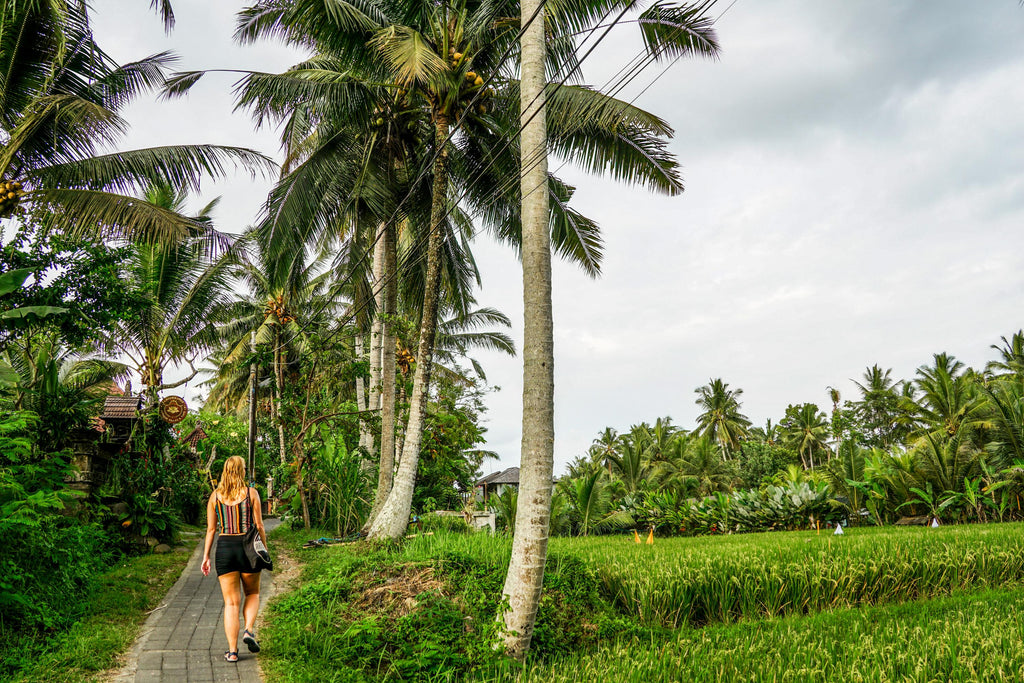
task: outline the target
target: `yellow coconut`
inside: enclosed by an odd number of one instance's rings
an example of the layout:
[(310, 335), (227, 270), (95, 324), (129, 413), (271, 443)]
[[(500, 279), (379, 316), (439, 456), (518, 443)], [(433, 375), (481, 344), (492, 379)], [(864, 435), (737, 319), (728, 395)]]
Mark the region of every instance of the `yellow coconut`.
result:
[(479, 86), (483, 85), (484, 81), (483, 77), (477, 76), (475, 80), (474, 81), (474, 85), (479, 87)]

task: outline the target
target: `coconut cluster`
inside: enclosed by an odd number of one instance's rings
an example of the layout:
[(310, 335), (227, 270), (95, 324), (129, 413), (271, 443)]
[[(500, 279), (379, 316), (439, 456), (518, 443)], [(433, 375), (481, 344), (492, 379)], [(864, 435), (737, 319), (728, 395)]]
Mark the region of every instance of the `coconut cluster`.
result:
[[(467, 93), (472, 93), (482, 87), (485, 81), (482, 76), (473, 71), (467, 71), (464, 76), (466, 83), (466, 89)], [(453, 69), (458, 69), (464, 59), (464, 54), (456, 51), (452, 48), (449, 52), (450, 63)], [(480, 100), (491, 99), (495, 94), (495, 90), (488, 87), (480, 93)], [(483, 115), (487, 113), (488, 109), (486, 102), (481, 101), (476, 107), (477, 114)]]
[(22, 189), (22, 184), (16, 180), (9, 180), (0, 183), (0, 216), (9, 216), (16, 207), (20, 199), (25, 193)]

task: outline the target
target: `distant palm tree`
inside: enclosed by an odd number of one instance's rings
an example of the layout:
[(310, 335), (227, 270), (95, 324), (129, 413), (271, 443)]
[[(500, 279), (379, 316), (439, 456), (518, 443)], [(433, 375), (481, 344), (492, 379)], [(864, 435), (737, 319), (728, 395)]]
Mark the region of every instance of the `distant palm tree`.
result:
[(720, 378), (710, 380), (708, 384), (695, 390), (698, 395), (696, 403), (702, 410), (697, 420), (699, 434), (708, 436), (721, 445), (726, 459), (730, 459), (730, 454), (739, 448), (741, 440), (746, 436), (751, 425), (750, 420), (740, 412), (741, 406), (739, 399), (743, 392), (742, 389), (729, 390), (729, 385)]
[(868, 433), (868, 439), (874, 445), (886, 448), (900, 441), (905, 431), (899, 424), (900, 383), (891, 378), (892, 369), (883, 369), (876, 364), (865, 370), (861, 382), (854, 382), (860, 393), (860, 400), (854, 403), (855, 411)]
[(603, 463), (607, 468), (609, 475), (611, 474), (611, 469), (612, 465), (610, 457), (612, 455), (617, 454), (622, 445), (622, 441), (615, 429), (608, 427), (596, 438), (592, 442), (591, 446), (588, 451), (593, 461)]
[(994, 375), (1007, 374), (1020, 378), (1024, 377), (1024, 330), (1019, 330), (1008, 340), (1005, 336), (1001, 337), (1002, 346), (994, 345), (990, 346), (1000, 354), (999, 360), (989, 362), (986, 367), (987, 372)]
[(798, 453), (802, 460), (805, 468), (813, 469), (815, 465), (815, 455), (829, 452), (827, 444), (830, 434), (829, 424), (825, 413), (819, 409), (817, 405), (810, 403), (806, 403), (795, 406), (788, 406), (785, 417), (781, 423), (783, 444)]
[(954, 437), (959, 435), (962, 429), (970, 430), (986, 425), (984, 412), (986, 403), (980, 389), (980, 383), (972, 370), (964, 370), (964, 364), (946, 353), (935, 354), (932, 366), (919, 366), (914, 383), (919, 393), (914, 401), (903, 401), (904, 408), (912, 415), (917, 427), (913, 435), (919, 438), (929, 435), (939, 438)]
[(557, 486), (569, 502), (570, 515), (576, 520), (578, 535), (586, 536), (597, 529), (629, 526), (634, 522), (628, 513), (613, 508), (612, 498), (604, 472), (599, 470), (571, 480), (562, 479)]
[(717, 492), (729, 492), (737, 480), (735, 469), (723, 460), (721, 446), (707, 434), (695, 439), (680, 438), (673, 443), (674, 448), (672, 454), (661, 469), (664, 474), (669, 468), (676, 479), (684, 480), (689, 484), (695, 485), (696, 495), (703, 498)]
[(756, 427), (751, 429), (749, 433), (750, 438), (754, 439), (755, 441), (769, 445), (775, 445), (780, 437), (780, 429), (778, 424), (773, 424), (772, 419), (767, 418), (764, 427)]
[(631, 440), (624, 447), (621, 452), (607, 456), (612, 463), (615, 478), (620, 482), (626, 494), (632, 494), (647, 487), (652, 469), (648, 454), (647, 444), (637, 440)]
[(865, 468), (868, 456), (873, 453), (862, 448), (853, 439), (848, 439), (839, 445), (836, 456), (829, 461), (823, 469), (824, 475), (836, 497), (843, 499), (842, 505), (846, 508), (850, 521), (855, 524), (859, 524), (861, 511), (865, 503), (865, 493), (855, 485), (866, 481)]

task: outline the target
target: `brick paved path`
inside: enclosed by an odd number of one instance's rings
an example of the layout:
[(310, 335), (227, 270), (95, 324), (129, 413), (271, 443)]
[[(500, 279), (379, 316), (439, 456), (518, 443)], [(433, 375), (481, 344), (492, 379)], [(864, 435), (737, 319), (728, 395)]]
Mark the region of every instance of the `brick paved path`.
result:
[[(260, 681), (255, 655), (249, 653), (239, 636), (239, 662), (227, 663), (222, 656), (227, 647), (223, 629), (223, 602), (218, 582), (212, 566), (210, 576), (204, 577), (200, 569), (204, 539), (200, 540), (182, 574), (162, 602), (163, 607), (154, 612), (143, 626), (142, 633), (129, 655), (128, 662), (116, 679), (120, 683), (177, 683), (186, 681), (190, 683), (225, 682), (255, 683)], [(261, 580), (261, 612), (273, 588), (273, 572), (263, 572)], [(268, 533), (280, 523), (278, 519), (267, 519), (264, 526)], [(244, 621), (240, 618), (240, 626), (244, 629)]]

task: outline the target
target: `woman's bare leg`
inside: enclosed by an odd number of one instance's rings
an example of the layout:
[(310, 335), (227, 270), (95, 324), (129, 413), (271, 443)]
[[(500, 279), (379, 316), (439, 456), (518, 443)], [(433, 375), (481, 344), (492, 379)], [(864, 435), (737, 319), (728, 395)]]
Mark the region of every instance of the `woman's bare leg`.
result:
[(241, 601), (239, 586), (239, 572), (231, 572), (218, 577), (224, 601), (224, 627), (229, 651), (234, 652), (238, 650), (237, 644), (239, 631), (239, 608)]
[(245, 595), (244, 606), (245, 628), (252, 632), (253, 631), (259, 608), (260, 594), (260, 573), (251, 573), (253, 574), (241, 573), (241, 579)]

